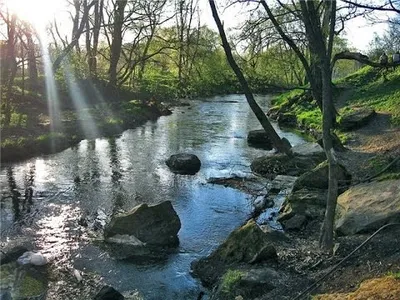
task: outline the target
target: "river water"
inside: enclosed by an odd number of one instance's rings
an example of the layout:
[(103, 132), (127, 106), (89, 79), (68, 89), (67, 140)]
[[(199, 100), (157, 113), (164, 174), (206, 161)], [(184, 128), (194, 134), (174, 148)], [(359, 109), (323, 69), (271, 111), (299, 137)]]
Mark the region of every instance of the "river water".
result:
[[(248, 147), (246, 140), (248, 130), (259, 129), (260, 126), (250, 110), (243, 95), (229, 95), (190, 101), (191, 106), (176, 108), (171, 116), (163, 117), (135, 129), (127, 130), (117, 137), (82, 141), (78, 145), (57, 154), (33, 158), (19, 163), (2, 165), (0, 175), (2, 194), (0, 211), (1, 221), (1, 238), (3, 242), (20, 237), (31, 237), (40, 251), (57, 258), (54, 262), (61, 265), (67, 262), (83, 272), (93, 272), (102, 276), (105, 282), (120, 291), (137, 290), (147, 299), (195, 299), (202, 289), (200, 283), (190, 275), (190, 262), (208, 254), (227, 237), (229, 233), (247, 219), (251, 211), (249, 195), (233, 189), (206, 183), (209, 177), (244, 176), (250, 173), (250, 162), (255, 157), (265, 155), (267, 151)], [(90, 230), (77, 224), (82, 215), (109, 215), (116, 211), (129, 209), (141, 203), (155, 204), (166, 200), (171, 201), (181, 220), (182, 226), (179, 234), (180, 244), (178, 250), (161, 261), (131, 261), (114, 259), (104, 248), (92, 242)], [(193, 176), (176, 175), (170, 172), (164, 162), (171, 155), (180, 152), (189, 152), (197, 155), (203, 163), (200, 172)], [(279, 134), (286, 137), (294, 145), (305, 142), (293, 133), (278, 130)], [(257, 96), (256, 100), (265, 111), (269, 104), (269, 96)]]

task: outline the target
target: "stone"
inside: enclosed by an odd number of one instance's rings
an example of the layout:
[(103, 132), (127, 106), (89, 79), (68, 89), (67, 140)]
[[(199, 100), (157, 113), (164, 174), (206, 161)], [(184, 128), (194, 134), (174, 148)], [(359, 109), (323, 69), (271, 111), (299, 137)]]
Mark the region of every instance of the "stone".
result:
[(326, 205), (327, 191), (319, 189), (307, 189), (306, 188), (293, 192), (286, 198), (284, 203), (281, 209), (281, 212), (278, 218), (278, 222), (283, 222), (290, 219), (296, 215), (302, 215), (308, 218), (313, 219), (321, 217), (324, 215)]
[(322, 147), (317, 143), (305, 143), (294, 146), (292, 149), (292, 153), (296, 156), (317, 157), (319, 157), (322, 161), (326, 159), (326, 156), (324, 151)]
[(274, 283), (279, 281), (282, 276), (276, 271), (270, 268), (256, 268), (252, 269), (242, 269), (228, 270), (222, 277), (217, 288), (213, 293), (210, 300), (218, 299), (220, 300), (243, 299), (254, 299), (261, 296), (275, 288)]
[(0, 265), (2, 265), (10, 262), (15, 261), (22, 255), (29, 250), (26, 247), (22, 245), (18, 245), (16, 246), (11, 248), (6, 250), (7, 249), (3, 249), (0, 253)]
[(360, 108), (353, 111), (342, 116), (340, 122), (340, 126), (342, 130), (347, 131), (353, 130), (361, 127), (367, 124), (373, 119), (376, 114), (375, 110), (374, 110), (370, 108)]
[(265, 177), (273, 178), (277, 175), (299, 176), (304, 173), (311, 170), (320, 163), (326, 159), (318, 155), (313, 154), (309, 156), (304, 155), (300, 155), (289, 157), (284, 154), (274, 154), (276, 155), (265, 156), (257, 158), (253, 160), (250, 167), (252, 171)]
[(38, 252), (27, 251), (17, 259), (17, 262), (23, 265), (30, 264), (37, 266), (42, 266), (47, 264), (48, 263), (48, 259), (45, 256)]
[(253, 130), (248, 133), (247, 140), (248, 145), (257, 148), (261, 148), (267, 150), (272, 150), (273, 148), (273, 144), (264, 129), (259, 129), (261, 130)]
[(178, 174), (187, 175), (193, 175), (197, 173), (200, 169), (201, 167), (201, 162), (197, 156), (193, 154), (183, 153), (179, 153), (181, 154), (175, 154), (170, 156), (166, 162), (166, 164), (170, 169), (173, 172)]
[(127, 243), (142, 243), (147, 245), (164, 246), (175, 246), (179, 244), (179, 240), (177, 234), (181, 227), (181, 223), (179, 218), (170, 201), (166, 201), (154, 206), (149, 206), (146, 204), (142, 204), (132, 209), (131, 211), (114, 216), (111, 221), (106, 227), (104, 232), (106, 241), (122, 242), (124, 241), (123, 236), (134, 236), (130, 238), (127, 237)]
[[(293, 189), (294, 191), (298, 190), (302, 188), (308, 188), (315, 189), (313, 188), (322, 189), (327, 189), (329, 182), (329, 167), (327, 161), (325, 161), (317, 166), (313, 169), (301, 175), (296, 181)], [(339, 188), (339, 193), (343, 192), (349, 185), (351, 181), (351, 174), (347, 171), (345, 167), (339, 164), (339, 170), (337, 176)]]
[(279, 127), (287, 127), (292, 128), (297, 126), (297, 118), (295, 114), (291, 113), (281, 113), (279, 114), (277, 119)]
[(400, 179), (388, 180), (361, 184), (352, 187), (338, 197), (338, 202), (336, 212), (336, 221), (335, 225), (337, 233), (343, 235), (352, 235), (357, 233), (374, 231), (386, 224), (393, 222), (400, 222)]
[(250, 264), (276, 258), (277, 255), (276, 250), (269, 239), (267, 234), (262, 231), (253, 219), (246, 224), (233, 231), (221, 245), (207, 257), (201, 259), (192, 263), (192, 267), (194, 274), (200, 278), (205, 285), (209, 285), (215, 282), (222, 273), (231, 265), (239, 263), (245, 263)]
[(94, 300), (124, 300), (125, 298), (124, 296), (112, 287), (110, 286), (103, 286), (101, 290), (98, 292), (94, 298)]
[(294, 230), (298, 230), (302, 229), (305, 225), (307, 221), (307, 220), (306, 216), (299, 214), (297, 214), (293, 216), (293, 217), (286, 221), (282, 223), (283, 226), (286, 231)]
[(276, 193), (282, 190), (286, 190), (289, 194), (290, 193), (293, 187), (295, 182), (298, 178), (299, 177), (293, 176), (281, 175), (277, 175), (273, 180), (268, 186), (270, 192)]

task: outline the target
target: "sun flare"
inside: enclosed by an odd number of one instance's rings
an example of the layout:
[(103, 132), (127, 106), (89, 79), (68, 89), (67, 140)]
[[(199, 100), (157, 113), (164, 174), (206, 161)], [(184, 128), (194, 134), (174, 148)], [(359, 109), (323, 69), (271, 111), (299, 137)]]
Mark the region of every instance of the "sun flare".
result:
[(55, 16), (63, 9), (62, 5), (59, 0), (5, 0), (5, 6), (9, 9), (10, 13), (17, 14), (18, 18), (29, 23), (38, 29), (45, 27), (49, 23), (54, 20)]

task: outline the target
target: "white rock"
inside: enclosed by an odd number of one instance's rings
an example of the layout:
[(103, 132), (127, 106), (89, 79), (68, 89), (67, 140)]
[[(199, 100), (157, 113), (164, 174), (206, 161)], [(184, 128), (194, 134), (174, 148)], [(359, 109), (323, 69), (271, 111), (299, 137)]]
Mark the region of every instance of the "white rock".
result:
[(42, 254), (38, 252), (36, 253), (31, 251), (27, 251), (21, 256), (17, 259), (17, 262), (23, 265), (30, 264), (38, 266), (42, 266), (48, 263), (48, 259)]

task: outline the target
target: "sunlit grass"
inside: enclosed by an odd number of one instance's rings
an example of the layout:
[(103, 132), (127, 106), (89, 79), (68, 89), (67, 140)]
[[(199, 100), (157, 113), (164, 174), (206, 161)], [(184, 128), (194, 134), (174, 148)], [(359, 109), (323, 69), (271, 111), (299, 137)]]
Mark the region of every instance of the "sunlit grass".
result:
[[(364, 67), (357, 72), (339, 81), (338, 83), (345, 84), (353, 88), (353, 91), (350, 95), (347, 101), (347, 105), (353, 105), (368, 106), (377, 110), (390, 113), (392, 115), (391, 120), (393, 124), (400, 125), (400, 84), (399, 86), (400, 78), (400, 66), (395, 71), (389, 70), (388, 72), (369, 67)], [(386, 72), (386, 80), (384, 77), (382, 72)]]

